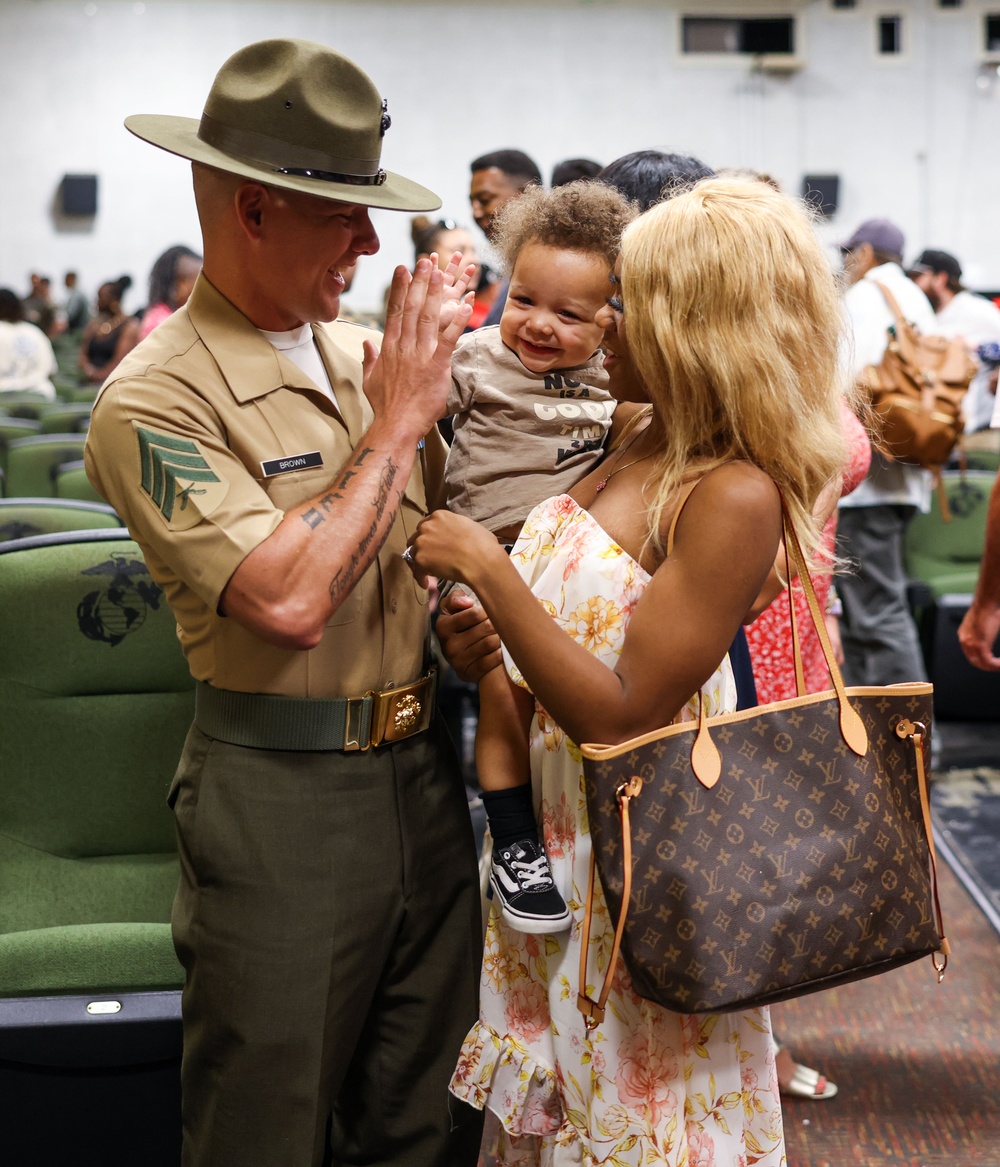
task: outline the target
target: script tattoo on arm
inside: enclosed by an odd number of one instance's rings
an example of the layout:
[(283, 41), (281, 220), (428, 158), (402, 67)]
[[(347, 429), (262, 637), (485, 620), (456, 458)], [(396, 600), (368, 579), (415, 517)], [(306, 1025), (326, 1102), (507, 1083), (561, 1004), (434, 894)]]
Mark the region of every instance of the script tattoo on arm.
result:
[[(343, 500), (344, 496), (341, 492), (345, 490), (350, 479), (356, 476), (356, 471), (352, 469), (346, 469), (336, 487), (318, 501), (317, 507), (311, 508), (302, 514), (302, 519), (310, 528), (314, 529), (324, 521), (333, 506), (334, 500)], [(359, 468), (368, 456), (373, 452), (372, 448), (366, 447), (358, 452), (352, 465)]]
[[(374, 543), (376, 553), (395, 520), (396, 508), (390, 508), (393, 484), (397, 475), (398, 467), (389, 457), (380, 473), (376, 496), (370, 501), (375, 513), (372, 522), (347, 562), (338, 569), (330, 584), (329, 593), (335, 608), (346, 597), (370, 562), (369, 552)], [(371, 451), (367, 450), (361, 455), (362, 459)], [(381, 528), (383, 537), (378, 537)]]

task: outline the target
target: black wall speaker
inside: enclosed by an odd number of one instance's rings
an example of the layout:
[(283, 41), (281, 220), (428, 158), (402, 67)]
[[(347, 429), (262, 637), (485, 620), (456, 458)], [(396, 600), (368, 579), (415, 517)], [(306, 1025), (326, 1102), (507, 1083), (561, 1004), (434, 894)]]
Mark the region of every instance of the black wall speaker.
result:
[(819, 212), (826, 218), (832, 217), (838, 209), (839, 197), (839, 175), (808, 175), (803, 178), (802, 185), (802, 197), (814, 205)]
[(63, 214), (75, 216), (94, 216), (97, 211), (97, 192), (98, 180), (96, 175), (76, 175), (64, 174), (60, 186), (60, 201)]

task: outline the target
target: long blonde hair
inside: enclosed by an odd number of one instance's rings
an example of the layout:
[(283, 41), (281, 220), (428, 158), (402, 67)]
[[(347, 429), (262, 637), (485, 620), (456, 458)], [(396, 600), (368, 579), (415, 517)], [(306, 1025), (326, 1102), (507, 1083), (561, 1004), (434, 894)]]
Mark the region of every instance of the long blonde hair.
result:
[(847, 454), (839, 408), (843, 387), (837, 358), (842, 309), (835, 280), (802, 204), (764, 183), (737, 179), (710, 179), (642, 214), (623, 233), (621, 275), (628, 349), (666, 434), (651, 475), (650, 540), (662, 552), (662, 518), (694, 462), (703, 471), (733, 459), (747, 460), (767, 472), (782, 492), (807, 555), (815, 553), (820, 533), (811, 513), (818, 495), (841, 471)]

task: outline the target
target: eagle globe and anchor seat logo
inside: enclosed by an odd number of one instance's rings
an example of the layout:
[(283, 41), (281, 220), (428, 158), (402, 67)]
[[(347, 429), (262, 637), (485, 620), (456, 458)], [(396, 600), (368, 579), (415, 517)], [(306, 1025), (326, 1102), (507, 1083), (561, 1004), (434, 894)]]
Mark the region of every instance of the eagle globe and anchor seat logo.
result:
[[(195, 442), (176, 435), (164, 434), (134, 424), (138, 441), (141, 487), (171, 531), (183, 530), (195, 525), (216, 507), (226, 495), (227, 485), (210, 467), (200, 446)], [(150, 610), (158, 610), (164, 599), (163, 591), (152, 579), (142, 559), (113, 554), (104, 562), (84, 571), (83, 575), (107, 577), (105, 585), (86, 595), (79, 603), (77, 613), (80, 630), (88, 638), (115, 646), (142, 627)]]
[(121, 555), (113, 555), (104, 562), (82, 571), (81, 575), (106, 578), (102, 586), (86, 595), (77, 606), (77, 617), (80, 631), (89, 639), (106, 643), (113, 647), (143, 626), (150, 609), (157, 611), (163, 600), (163, 590), (151, 579), (147, 567), (141, 560)]

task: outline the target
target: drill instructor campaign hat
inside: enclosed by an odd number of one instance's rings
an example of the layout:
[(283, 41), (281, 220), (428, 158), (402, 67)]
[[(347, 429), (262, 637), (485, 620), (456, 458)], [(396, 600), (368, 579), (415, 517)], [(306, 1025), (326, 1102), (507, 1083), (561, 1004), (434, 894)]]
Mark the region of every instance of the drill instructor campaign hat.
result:
[(385, 103), (369, 77), (349, 59), (323, 45), (298, 39), (272, 39), (254, 43), (237, 51), (221, 67), (210, 90), (201, 120), (167, 115), (136, 115), (126, 118), (125, 127), (141, 139), (181, 157), (266, 184), (345, 203), (404, 211), (437, 210), (442, 202), (432, 191), (380, 167), (382, 140), (391, 123)]

